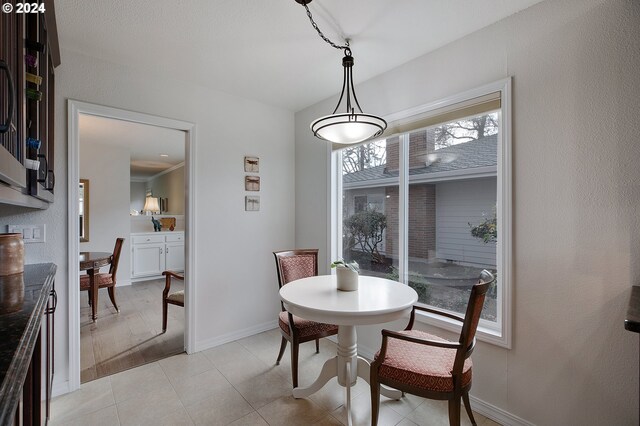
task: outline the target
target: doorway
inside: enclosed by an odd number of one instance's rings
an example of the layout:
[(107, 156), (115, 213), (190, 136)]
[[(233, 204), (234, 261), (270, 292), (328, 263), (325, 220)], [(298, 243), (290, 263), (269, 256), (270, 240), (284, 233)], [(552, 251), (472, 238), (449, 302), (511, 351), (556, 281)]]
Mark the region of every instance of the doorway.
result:
[[(192, 303), (195, 289), (191, 278), (195, 263), (194, 218), (194, 184), (195, 124), (134, 112), (69, 100), (69, 117), (69, 314), (69, 363), (70, 391), (79, 388), (82, 382), (127, 369), (182, 350), (192, 353), (194, 307)], [(170, 304), (167, 333), (161, 332), (163, 277), (152, 271), (142, 273), (133, 266), (133, 243), (142, 241), (140, 236), (149, 234), (154, 241), (160, 237), (169, 239), (160, 251), (163, 255), (167, 245), (171, 248), (171, 268), (179, 270), (181, 265), (176, 263), (175, 252), (181, 249), (175, 239), (183, 239), (184, 261), (184, 309)], [(115, 232), (127, 242), (121, 253), (117, 274), (116, 299), (120, 299), (118, 312), (104, 289), (98, 292), (97, 319), (94, 324), (85, 291), (80, 296), (80, 276), (70, 271), (78, 270), (80, 251), (112, 250)], [(154, 221), (174, 231), (154, 233), (154, 226), (145, 213), (143, 200), (132, 200), (128, 195), (131, 189), (140, 193), (140, 184), (134, 185), (129, 177), (130, 172), (137, 174), (135, 181), (146, 180), (143, 197), (161, 201), (161, 207), (153, 207)], [(81, 211), (79, 179), (89, 180), (88, 190), (90, 199), (102, 198), (100, 203), (92, 202), (88, 212)], [(89, 155), (81, 140), (92, 133), (86, 129), (93, 129), (93, 139), (103, 137), (107, 146)], [(87, 165), (92, 156), (101, 164), (112, 167), (111, 178), (100, 183), (95, 168)], [(122, 146), (137, 137), (157, 142), (137, 151)], [(127, 197), (102, 196), (106, 192), (117, 193), (110, 187), (126, 186)], [(182, 147), (161, 146), (159, 141), (165, 138), (169, 141), (182, 140)], [(80, 244), (82, 230), (78, 223), (81, 216), (89, 231)], [(167, 183), (167, 178), (180, 173), (184, 177), (177, 183)], [(112, 213), (116, 204), (126, 209), (126, 215)], [(118, 155), (129, 159), (125, 165), (115, 161)], [(155, 150), (158, 158), (142, 158)], [(183, 187), (182, 201), (174, 191)], [(175, 283), (171, 291), (180, 290), (182, 283)], [(83, 363), (94, 367), (92, 371), (84, 369)], [(108, 139), (117, 141), (108, 147)], [(184, 312), (184, 321), (178, 320)]]

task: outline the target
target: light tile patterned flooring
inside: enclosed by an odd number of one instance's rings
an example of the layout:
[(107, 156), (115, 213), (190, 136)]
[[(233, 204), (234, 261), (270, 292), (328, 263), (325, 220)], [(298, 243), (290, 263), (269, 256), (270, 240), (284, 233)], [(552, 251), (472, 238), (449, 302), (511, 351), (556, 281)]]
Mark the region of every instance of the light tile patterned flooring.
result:
[[(78, 425), (267, 425), (345, 425), (344, 389), (334, 379), (318, 392), (307, 399), (294, 399), (291, 394), (290, 356), (287, 349), (280, 366), (274, 365), (280, 342), (279, 330), (272, 330), (191, 355), (181, 354), (84, 384), (79, 391), (56, 398), (52, 403), (52, 425)], [(379, 425), (448, 425), (447, 405), (446, 401), (432, 401), (408, 395), (398, 401), (382, 398)], [(311, 342), (300, 346), (300, 385), (309, 385), (317, 376), (325, 360), (336, 355), (335, 343), (322, 338), (319, 355), (315, 353), (315, 345)], [(354, 425), (370, 425), (370, 399), (367, 383), (360, 379), (352, 391), (352, 405)], [(478, 414), (474, 414), (479, 426), (494, 426), (498, 424)], [(462, 416), (463, 425), (470, 424), (465, 412)]]
[[(184, 309), (169, 304), (168, 313), (168, 327), (166, 333), (162, 334), (162, 294), (165, 284), (164, 279), (134, 283), (131, 286), (116, 287), (116, 301), (120, 309), (118, 314), (108, 297), (107, 288), (99, 291), (97, 322), (93, 323), (91, 319), (91, 308), (88, 304), (88, 292), (81, 292), (81, 382), (84, 383), (183, 352), (184, 344)], [(184, 284), (179, 281), (173, 281), (171, 291), (184, 290)]]

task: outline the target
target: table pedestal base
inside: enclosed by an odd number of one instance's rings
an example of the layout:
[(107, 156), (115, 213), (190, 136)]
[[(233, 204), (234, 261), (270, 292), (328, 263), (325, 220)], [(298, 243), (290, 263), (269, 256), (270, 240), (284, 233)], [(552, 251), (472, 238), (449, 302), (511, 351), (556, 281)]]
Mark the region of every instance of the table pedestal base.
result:
[[(317, 379), (309, 386), (304, 388), (298, 387), (293, 389), (293, 398), (300, 398), (308, 397), (322, 388), (332, 377), (337, 377), (339, 384), (345, 387), (346, 391), (345, 400), (346, 400), (347, 420), (349, 426), (352, 424), (351, 417), (351, 408), (350, 404), (351, 398), (350, 388), (355, 385), (359, 376), (368, 383), (370, 382), (370, 363), (362, 357), (357, 356), (357, 339), (355, 326), (345, 325), (340, 325), (338, 333), (338, 343), (337, 356), (326, 361)], [(380, 390), (382, 395), (392, 399), (401, 399), (402, 392), (382, 386)]]

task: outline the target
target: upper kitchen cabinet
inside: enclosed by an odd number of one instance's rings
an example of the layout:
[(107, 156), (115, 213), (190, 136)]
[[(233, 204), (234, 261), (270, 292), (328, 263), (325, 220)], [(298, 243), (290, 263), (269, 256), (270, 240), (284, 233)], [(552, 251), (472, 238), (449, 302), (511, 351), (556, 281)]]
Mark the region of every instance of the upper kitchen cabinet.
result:
[(55, 77), (54, 70), (60, 63), (60, 56), (53, 0), (36, 3), (22, 3), (4, 0), (5, 8), (7, 3), (13, 6), (13, 12), (0, 14), (0, 203), (19, 205), (36, 208), (46, 208), (54, 199), (55, 176), (54, 167)]

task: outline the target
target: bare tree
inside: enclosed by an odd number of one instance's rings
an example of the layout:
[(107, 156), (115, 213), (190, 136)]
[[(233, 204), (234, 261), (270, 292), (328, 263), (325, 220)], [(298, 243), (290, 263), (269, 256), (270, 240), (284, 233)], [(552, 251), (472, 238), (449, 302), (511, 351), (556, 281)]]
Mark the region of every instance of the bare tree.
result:
[(347, 174), (352, 173), (381, 165), (386, 164), (386, 141), (383, 140), (344, 149), (342, 152), (343, 164), (343, 174)]
[(434, 128), (436, 149), (442, 148), (453, 145), (483, 138), (484, 137), (498, 133), (498, 117), (496, 112), (488, 114), (441, 125)]

